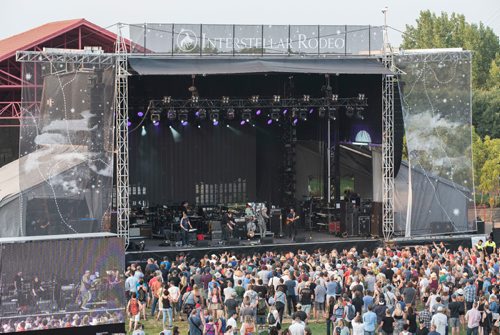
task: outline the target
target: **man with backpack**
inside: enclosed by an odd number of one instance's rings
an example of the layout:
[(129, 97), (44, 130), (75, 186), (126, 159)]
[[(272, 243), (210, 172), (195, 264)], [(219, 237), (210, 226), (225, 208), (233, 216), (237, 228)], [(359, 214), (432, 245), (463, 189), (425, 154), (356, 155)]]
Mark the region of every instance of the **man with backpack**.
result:
[(257, 314), (256, 321), (257, 327), (258, 329), (264, 327), (265, 327), (266, 321), (266, 317), (268, 313), (268, 305), (262, 293), (259, 293), (258, 297), (257, 306)]
[(345, 325), (351, 328), (351, 323), (354, 319), (356, 316), (356, 311), (355, 306), (354, 306), (349, 298), (346, 299), (345, 312)]

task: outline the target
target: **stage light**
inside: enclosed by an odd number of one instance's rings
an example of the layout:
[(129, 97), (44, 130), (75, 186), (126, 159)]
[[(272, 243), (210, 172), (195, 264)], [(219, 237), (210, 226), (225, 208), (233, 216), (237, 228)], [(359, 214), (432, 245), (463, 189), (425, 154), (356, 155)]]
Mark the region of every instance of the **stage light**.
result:
[(294, 107), (293, 109), (292, 107), (292, 115), (291, 113), (292, 118), (296, 118), (298, 114), (298, 109)]
[(158, 122), (159, 122), (161, 118), (160, 113), (156, 111), (152, 111), (152, 114), (151, 112), (150, 118), (153, 123)]
[(141, 136), (146, 136), (147, 134), (147, 130), (146, 132), (145, 126), (142, 126), (141, 132)]
[(298, 122), (298, 120), (296, 117), (293, 121), (293, 125), (296, 126)]
[(363, 111), (364, 113), (364, 107), (360, 106), (357, 106), (356, 109), (356, 117), (359, 119), (364, 120)]
[(346, 109), (346, 116), (351, 117), (354, 115), (354, 107), (350, 106), (347, 106)]
[(273, 110), (270, 115), (270, 117), (272, 120), (279, 121), (280, 116), (279, 109), (273, 109)]
[(280, 95), (273, 95), (273, 102), (275, 103), (279, 103), (281, 99)]
[(336, 119), (336, 108), (334, 107), (330, 107), (328, 111), (329, 115), (329, 117), (330, 119), (335, 121)]
[(228, 123), (226, 126), (226, 128), (229, 128), (230, 127)]
[(371, 143), (371, 137), (369, 133), (365, 130), (362, 130), (358, 132), (355, 137), (355, 142), (359, 143), (362, 143), (366, 145), (367, 143)]
[(169, 109), (167, 113), (167, 116), (168, 120), (172, 121), (176, 119), (177, 115), (176, 111), (173, 109)]
[(191, 102), (191, 103), (196, 104), (199, 102), (199, 97), (196, 95), (192, 95)]
[(303, 95), (303, 102), (304, 102), (308, 103), (310, 100), (310, 95)]
[(286, 115), (288, 113), (288, 109), (286, 107), (282, 112), (283, 115)]
[(262, 111), (261, 109), (257, 109), (256, 111), (256, 115), (258, 116), (261, 115)]
[(189, 112), (186, 110), (182, 110), (179, 114), (178, 118), (182, 125), (187, 125), (188, 120), (189, 116)]
[(300, 111), (299, 114), (299, 118), (303, 121), (307, 121), (307, 112), (305, 111)]
[(331, 98), (332, 96), (332, 101), (334, 101), (334, 102), (338, 101), (339, 96), (337, 95), (339, 94), (332, 94)]
[(365, 99), (365, 94), (363, 93), (359, 93), (358, 96), (358, 100), (360, 100), (361, 101)]
[(163, 101), (164, 104), (170, 104), (171, 102), (171, 97), (169, 96), (164, 96), (162, 101)]
[(158, 127), (160, 124), (160, 122), (158, 121), (154, 121), (153, 124), (154, 126)]
[(217, 120), (213, 120), (213, 126), (218, 126), (219, 125), (219, 121)]
[(229, 102), (229, 97), (227, 96), (223, 96), (222, 99), (222, 103), (224, 104), (228, 104)]
[(323, 107), (320, 107), (318, 111), (318, 115), (320, 118), (324, 118), (326, 113), (326, 108), (322, 106)]
[(229, 108), (226, 112), (226, 119), (229, 120), (233, 120), (235, 117), (235, 110), (233, 108)]
[(127, 125), (129, 128), (132, 124), (132, 122), (131, 121), (127, 121)]
[(271, 117), (267, 122), (268, 125), (271, 125), (273, 121), (273, 120)]
[(204, 110), (203, 108), (195, 112), (196, 117), (200, 119), (201, 120), (207, 119), (206, 118), (207, 114), (205, 108)]
[(187, 126), (188, 125), (188, 121), (181, 121), (181, 125), (183, 126)]
[(246, 122), (250, 122), (252, 116), (251, 111), (252, 110), (246, 109), (242, 112), (241, 117), (241, 119), (245, 120)]
[(240, 125), (243, 125), (241, 126), (245, 125), (246, 121), (245, 120), (241, 120)]
[(140, 117), (143, 117), (144, 115), (145, 114), (141, 111), (136, 114)]
[(251, 102), (254, 103), (258, 103), (259, 101), (259, 95), (253, 95), (251, 98)]
[(310, 108), (309, 110), (309, 114), (312, 114), (314, 112), (314, 108)]
[(216, 121), (218, 125), (218, 123), (220, 118), (220, 115), (218, 111), (214, 110), (210, 112), (210, 118), (214, 124), (214, 126)]
[(199, 130), (201, 127), (201, 125), (196, 126), (198, 127)]

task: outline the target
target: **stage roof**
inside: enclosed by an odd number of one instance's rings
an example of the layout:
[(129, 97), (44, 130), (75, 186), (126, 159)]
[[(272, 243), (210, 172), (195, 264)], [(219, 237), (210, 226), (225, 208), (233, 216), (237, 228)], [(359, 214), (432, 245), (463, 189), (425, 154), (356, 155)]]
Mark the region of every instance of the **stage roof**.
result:
[(384, 66), (379, 59), (369, 58), (344, 58), (340, 59), (336, 58), (260, 58), (216, 58), (198, 57), (194, 58), (138, 56), (130, 56), (129, 61), (130, 67), (140, 75), (156, 75), (217, 74), (267, 73), (272, 72), (286, 73), (355, 74), (391, 74), (392, 72)]

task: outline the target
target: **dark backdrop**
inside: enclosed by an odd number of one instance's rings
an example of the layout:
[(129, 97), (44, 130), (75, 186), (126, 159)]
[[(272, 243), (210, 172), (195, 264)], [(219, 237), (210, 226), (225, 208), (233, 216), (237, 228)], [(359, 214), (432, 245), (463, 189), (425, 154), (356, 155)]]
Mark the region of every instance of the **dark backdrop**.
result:
[[(136, 116), (139, 111), (145, 112), (150, 99), (161, 99), (164, 95), (176, 98), (190, 98), (188, 89), (193, 83), (191, 76), (132, 76), (129, 87), (131, 120), (133, 124), (130, 136), (130, 185), (146, 187), (146, 194), (140, 197), (151, 205), (158, 204), (177, 203), (185, 199), (193, 203), (196, 199), (196, 185), (202, 182), (211, 185), (246, 181), (246, 196), (248, 201), (265, 201), (274, 204), (280, 204), (283, 164), (282, 127), (278, 124), (267, 125), (264, 117), (256, 119), (256, 127), (238, 125), (240, 120), (230, 121), (231, 128), (226, 128), (221, 110), (221, 124), (214, 128), (209, 120), (203, 122), (200, 129), (192, 121), (188, 127), (183, 127), (177, 122), (169, 123), (164, 112), (159, 127), (153, 126), (148, 117), (143, 121), (148, 135), (141, 136), (140, 118)], [(255, 95), (270, 97), (275, 94), (300, 98), (304, 93), (316, 98), (323, 95), (321, 88), (325, 83), (325, 75), (301, 74), (255, 74), (251, 75), (201, 76), (193, 80), (201, 98), (248, 97)], [(381, 75), (331, 75), (331, 85), (340, 97), (352, 97), (364, 92), (368, 100), (368, 106), (364, 112), (364, 120), (345, 117), (344, 111), (340, 111), (340, 140), (353, 141), (358, 130), (366, 130), (371, 134), (373, 143), (381, 143)], [(298, 122), (297, 131), (299, 141), (326, 141), (326, 119), (319, 119), (315, 113), (307, 122)], [(180, 140), (176, 143), (169, 128), (170, 124), (180, 133)]]

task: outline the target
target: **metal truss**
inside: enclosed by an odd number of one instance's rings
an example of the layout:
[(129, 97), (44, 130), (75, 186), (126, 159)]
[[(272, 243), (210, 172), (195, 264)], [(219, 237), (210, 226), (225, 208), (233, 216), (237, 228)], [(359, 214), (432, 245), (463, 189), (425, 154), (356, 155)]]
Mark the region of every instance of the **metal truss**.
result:
[(324, 107), (366, 107), (368, 104), (367, 99), (364, 97), (334, 98), (311, 98), (307, 99), (289, 98), (278, 100), (265, 98), (252, 102), (252, 99), (230, 99), (226, 102), (221, 99), (200, 99), (196, 98), (186, 99), (171, 99), (169, 96), (162, 99), (149, 100), (148, 112), (160, 112), (164, 110), (175, 109), (173, 110), (186, 109), (198, 110), (202, 108), (207, 109), (213, 109), (224, 110), (232, 108), (238, 110), (262, 108), (279, 108)]
[(404, 51), (404, 50), (397, 54), (397, 58), (404, 61), (406, 57), (413, 62), (429, 62), (454, 61), (470, 61), (472, 57), (472, 53), (470, 51), (466, 51), (450, 49), (437, 49), (436, 51), (430, 50), (426, 50), (426, 52)]
[[(382, 232), (385, 241), (390, 241), (394, 233), (394, 142), (394, 86), (396, 79), (393, 74), (383, 75), (382, 82), (382, 175), (383, 188), (382, 205)], [(394, 71), (395, 69), (393, 55), (387, 36), (387, 29), (384, 30), (384, 53), (383, 62), (385, 67)]]
[(289, 207), (294, 205), (295, 198), (296, 184), (296, 148), (297, 136), (296, 127), (293, 126), (292, 120), (288, 118), (289, 119), (285, 119), (282, 138), (283, 138), (284, 147), (283, 158), (283, 166), (282, 195), (283, 205)]
[(73, 51), (61, 49), (56, 49), (56, 51), (52, 51), (48, 50), (44, 51), (16, 51), (16, 61), (21, 62), (36, 62), (59, 63), (77, 64), (108, 65), (115, 65), (115, 55), (108, 53), (100, 53), (84, 50)]
[(117, 159), (116, 166), (116, 187), (117, 235), (123, 238), (126, 249), (129, 244), (129, 218), (130, 214), (129, 201), (129, 164), (128, 131), (128, 78), (129, 74), (128, 69), (127, 45), (121, 31), (123, 25), (119, 24), (115, 49), (115, 102), (114, 106), (115, 118), (116, 154)]

